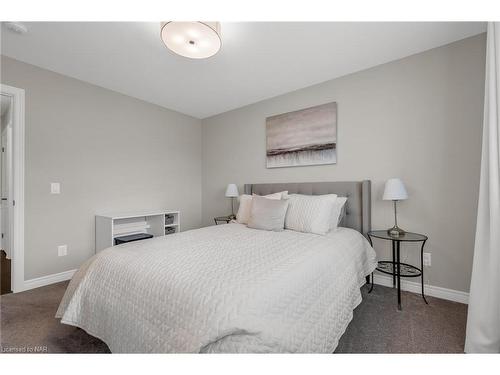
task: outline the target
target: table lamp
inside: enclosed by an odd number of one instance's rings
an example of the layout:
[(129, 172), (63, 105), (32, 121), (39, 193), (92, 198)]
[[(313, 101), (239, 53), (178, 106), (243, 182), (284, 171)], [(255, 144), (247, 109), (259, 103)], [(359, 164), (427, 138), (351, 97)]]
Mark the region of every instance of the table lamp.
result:
[(234, 199), (238, 197), (239, 195), (238, 189), (236, 184), (228, 184), (226, 189), (225, 196), (231, 198), (231, 201), (232, 213), (230, 217), (233, 219), (235, 219), (234, 208)]
[(392, 178), (387, 180), (385, 186), (383, 197), (383, 200), (392, 200), (394, 204), (394, 215), (395, 225), (391, 228), (387, 230), (388, 234), (393, 236), (397, 236), (404, 235), (405, 231), (398, 227), (397, 222), (397, 202), (400, 200), (407, 200), (408, 196), (407, 192), (403, 183), (399, 178)]

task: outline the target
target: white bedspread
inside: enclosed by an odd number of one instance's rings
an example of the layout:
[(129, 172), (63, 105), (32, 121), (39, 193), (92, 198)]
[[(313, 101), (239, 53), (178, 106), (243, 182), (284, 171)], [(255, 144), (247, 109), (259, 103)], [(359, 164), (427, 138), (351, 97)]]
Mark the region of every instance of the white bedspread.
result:
[(352, 317), (352, 311), (361, 301), (360, 287), (375, 267), (375, 253), (363, 236), (354, 230), (342, 228), (326, 236), (322, 236), (291, 231), (273, 232), (250, 229), (240, 224), (228, 224), (199, 229), (113, 247), (99, 253), (83, 265), (74, 276), (56, 314), (63, 323), (74, 325), (103, 340), (113, 352), (304, 352), (329, 353), (333, 352)]

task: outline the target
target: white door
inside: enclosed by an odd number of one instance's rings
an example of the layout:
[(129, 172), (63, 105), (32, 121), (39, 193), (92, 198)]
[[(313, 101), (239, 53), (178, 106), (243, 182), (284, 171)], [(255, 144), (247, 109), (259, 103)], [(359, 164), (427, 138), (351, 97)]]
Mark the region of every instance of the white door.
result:
[(13, 212), (13, 201), (11, 196), (12, 192), (12, 127), (10, 123), (2, 130), (1, 141), (2, 150), (1, 167), (1, 225), (2, 247), (5, 251), (9, 260), (11, 257), (12, 247), (11, 243), (12, 235), (12, 229), (11, 220)]

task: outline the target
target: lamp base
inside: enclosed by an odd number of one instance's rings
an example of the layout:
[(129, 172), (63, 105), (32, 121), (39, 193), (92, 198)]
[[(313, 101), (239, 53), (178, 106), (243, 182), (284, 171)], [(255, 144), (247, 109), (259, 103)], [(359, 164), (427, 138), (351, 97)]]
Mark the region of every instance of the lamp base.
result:
[(392, 236), (397, 237), (401, 236), (406, 234), (406, 232), (402, 229), (395, 225), (395, 226), (387, 230), (387, 233)]

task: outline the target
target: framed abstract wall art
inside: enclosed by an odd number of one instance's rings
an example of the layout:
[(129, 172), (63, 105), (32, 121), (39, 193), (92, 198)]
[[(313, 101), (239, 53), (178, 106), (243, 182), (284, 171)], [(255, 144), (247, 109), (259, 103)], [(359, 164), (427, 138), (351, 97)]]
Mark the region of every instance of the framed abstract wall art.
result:
[(330, 164), (336, 164), (337, 158), (337, 103), (333, 102), (296, 111), (273, 116), (266, 118), (266, 158), (267, 168)]

